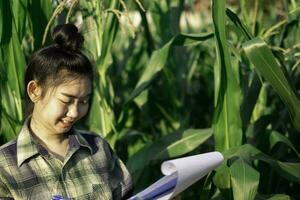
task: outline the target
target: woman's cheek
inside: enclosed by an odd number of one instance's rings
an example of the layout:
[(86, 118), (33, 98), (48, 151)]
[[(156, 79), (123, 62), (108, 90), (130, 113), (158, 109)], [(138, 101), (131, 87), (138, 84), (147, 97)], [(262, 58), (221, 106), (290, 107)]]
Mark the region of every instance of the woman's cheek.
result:
[(87, 113), (89, 108), (89, 104), (85, 105), (83, 105), (80, 109), (80, 118), (84, 117)]
[(53, 100), (51, 107), (52, 107), (50, 112), (53, 112), (53, 115), (56, 117), (62, 117), (66, 114), (67, 106), (62, 104), (59, 102), (54, 102)]

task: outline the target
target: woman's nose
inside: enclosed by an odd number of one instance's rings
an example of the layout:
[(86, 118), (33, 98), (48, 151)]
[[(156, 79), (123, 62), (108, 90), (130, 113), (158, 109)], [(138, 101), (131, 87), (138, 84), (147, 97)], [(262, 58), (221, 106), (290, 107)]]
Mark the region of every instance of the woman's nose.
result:
[(74, 104), (70, 105), (68, 109), (67, 116), (74, 119), (78, 117), (78, 105), (77, 104)]

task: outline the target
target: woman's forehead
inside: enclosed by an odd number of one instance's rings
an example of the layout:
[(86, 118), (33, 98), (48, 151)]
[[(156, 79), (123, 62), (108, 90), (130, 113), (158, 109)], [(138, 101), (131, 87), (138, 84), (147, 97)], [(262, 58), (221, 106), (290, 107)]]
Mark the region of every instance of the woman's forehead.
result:
[(57, 86), (56, 91), (56, 93), (61, 94), (66, 94), (70, 96), (80, 97), (89, 95), (92, 91), (91, 82), (87, 77), (79, 77), (75, 78), (71, 78), (63, 83)]

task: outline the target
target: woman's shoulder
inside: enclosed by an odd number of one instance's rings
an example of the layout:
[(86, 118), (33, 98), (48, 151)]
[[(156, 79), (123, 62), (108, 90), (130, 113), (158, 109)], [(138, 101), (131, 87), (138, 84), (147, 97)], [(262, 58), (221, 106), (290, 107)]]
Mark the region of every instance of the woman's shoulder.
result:
[(6, 168), (4, 167), (10, 166), (15, 164), (17, 159), (17, 144), (16, 139), (15, 139), (6, 143), (1, 146), (0, 147), (0, 168), (2, 167)]
[(83, 137), (86, 138), (97, 140), (104, 140), (102, 136), (92, 131), (81, 129), (75, 129), (75, 131)]
[(106, 157), (111, 157), (114, 153), (108, 141), (102, 137), (102, 136), (91, 131), (85, 130), (76, 129), (76, 134), (79, 134), (80, 136), (78, 139), (81, 140), (79, 138), (83, 138), (85, 142), (81, 142), (84, 144), (84, 143), (88, 145), (92, 150), (92, 152), (96, 153), (98, 152), (105, 153)]
[(97, 145), (106, 145), (104, 146), (108, 145), (108, 142), (100, 135), (92, 131), (80, 129), (75, 129), (76, 132), (88, 142), (91, 146), (95, 145), (99, 146)]
[(16, 139), (14, 139), (0, 146), (0, 152), (2, 155), (2, 152), (13, 151), (15, 148), (16, 150), (16, 143), (17, 145)]

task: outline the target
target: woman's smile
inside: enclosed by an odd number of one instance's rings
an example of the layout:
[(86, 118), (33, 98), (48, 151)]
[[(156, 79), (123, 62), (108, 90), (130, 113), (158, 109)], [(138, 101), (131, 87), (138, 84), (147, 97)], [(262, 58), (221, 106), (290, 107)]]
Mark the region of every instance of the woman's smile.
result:
[(33, 127), (33, 131), (45, 137), (51, 135), (63, 134), (69, 131), (75, 123), (77, 121), (87, 114), (89, 106), (89, 101), (91, 93), (91, 83), (89, 79), (85, 77), (79, 77), (77, 78), (71, 78), (64, 83), (55, 88), (51, 88), (47, 94), (36, 102), (35, 105), (32, 117), (33, 118), (32, 122), (36, 123)]
[(74, 121), (70, 121), (65, 119), (62, 119), (61, 121), (64, 126), (67, 127), (71, 127), (73, 125)]

